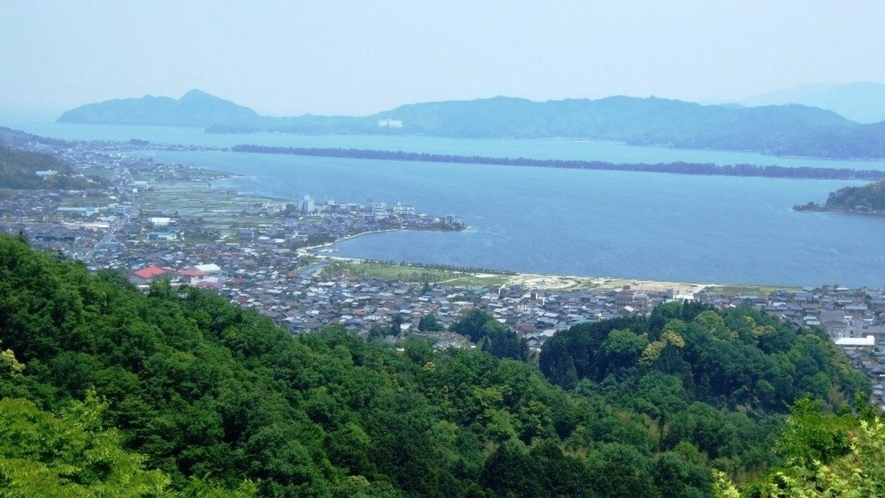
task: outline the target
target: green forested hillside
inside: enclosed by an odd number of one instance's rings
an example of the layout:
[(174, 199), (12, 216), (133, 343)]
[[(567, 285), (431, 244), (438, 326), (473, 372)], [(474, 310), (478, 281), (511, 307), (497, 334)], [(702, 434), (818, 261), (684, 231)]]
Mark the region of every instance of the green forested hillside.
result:
[[(332, 328), (294, 338), (254, 312), (236, 307), (212, 292), (155, 284), (145, 297), (112, 272), (89, 276), (82, 264), (31, 251), (23, 241), (0, 235), (0, 345), (11, 352), (0, 357), (0, 432), (17, 438), (35, 431), (21, 417), (54, 427), (53, 419), (72, 420), (71, 409), (95, 414), (88, 433), (100, 438), (108, 430), (111, 454), (145, 485), (144, 497), (179, 490), (186, 496), (218, 496), (208, 485), (246, 495), (254, 485), (258, 496), (458, 496), (713, 497), (714, 468), (741, 482), (784, 464), (792, 453), (776, 450), (791, 399), (804, 393), (825, 395), (824, 410), (850, 412), (854, 393), (868, 391), (869, 385), (814, 333), (795, 333), (762, 316), (735, 312), (724, 315), (702, 308), (672, 304), (649, 319), (579, 327), (557, 337), (541, 358), (542, 370), (572, 393), (550, 384), (535, 367), (521, 360), (498, 359), (488, 352), (459, 350), (436, 352), (423, 341), (400, 341), (401, 351)], [(72, 446), (55, 457), (0, 444), (0, 483), (57, 478), (52, 485), (69, 486), (68, 474), (14, 473), (15, 468), (70, 461), (70, 454), (94, 454)], [(486, 349), (498, 355), (522, 357), (521, 347), (476, 314), (462, 324), (481, 327)], [(770, 357), (792, 378), (793, 389), (747, 371)], [(549, 365), (558, 344), (586, 335), (589, 348), (569, 350), (564, 369)], [(86, 463), (73, 475), (93, 486), (113, 481), (114, 473), (94, 473)], [(144, 460), (112, 452), (115, 446), (144, 456)], [(77, 442), (87, 436), (75, 432), (65, 436)], [(107, 407), (99, 411), (93, 390)], [(23, 492), (7, 496), (40, 496)]]
[(603, 389), (608, 385), (628, 385), (642, 393), (651, 390), (650, 379), (656, 379), (654, 389), (669, 389), (682, 401), (675, 406), (696, 402), (733, 410), (739, 407), (744, 411), (785, 412), (798, 398), (807, 397), (824, 400), (833, 410), (855, 394), (869, 389), (867, 380), (848, 368), (845, 360), (831, 339), (815, 328), (797, 332), (774, 317), (745, 308), (733, 308), (719, 314), (699, 303), (680, 305), (667, 304), (657, 307), (649, 318), (627, 318), (577, 326), (555, 336), (545, 344), (540, 359), (541, 371), (553, 382), (566, 388)]

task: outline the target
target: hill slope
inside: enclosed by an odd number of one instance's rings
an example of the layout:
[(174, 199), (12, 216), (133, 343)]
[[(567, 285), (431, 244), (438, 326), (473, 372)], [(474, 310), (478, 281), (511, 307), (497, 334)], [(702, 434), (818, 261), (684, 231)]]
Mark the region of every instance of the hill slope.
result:
[[(147, 464), (171, 477), (174, 488), (185, 488), (192, 475), (237, 490), (245, 478), (257, 484), (260, 496), (492, 497), (503, 496), (647, 497), (712, 496), (712, 465), (740, 478), (758, 474), (780, 458), (771, 451), (791, 396), (825, 390), (831, 410), (856, 392), (869, 393), (869, 384), (815, 334), (791, 331), (777, 322), (756, 317), (753, 325), (739, 313), (724, 318), (707, 308), (672, 305), (649, 321), (618, 322), (590, 330), (589, 342), (604, 337), (602, 350), (618, 363), (600, 383), (585, 378), (572, 393), (553, 386), (526, 362), (499, 359), (480, 351), (435, 351), (424, 341), (402, 341), (400, 351), (335, 329), (293, 337), (253, 311), (235, 307), (214, 293), (154, 283), (146, 297), (111, 271), (90, 277), (83, 265), (32, 252), (22, 241), (0, 233), (0, 343), (11, 351), (0, 357), (13, 368), (0, 369), (0, 397), (29, 399), (41, 409), (58, 411), (94, 390), (109, 403), (101, 421), (118, 431), (126, 448), (147, 456)], [(756, 361), (762, 353), (776, 356), (775, 370), (759, 374), (760, 379), (789, 373), (796, 385), (767, 387), (754, 377), (744, 382), (746, 358)], [(704, 351), (687, 345), (692, 340), (720, 341), (714, 356), (697, 358), (669, 350), (685, 324), (685, 351)], [(690, 376), (685, 364), (695, 373), (720, 372), (728, 382), (711, 391), (681, 383)], [(472, 312), (458, 328), (469, 334), (490, 330), (489, 316)], [(640, 361), (634, 352), (659, 340), (670, 340), (648, 361)], [(505, 330), (484, 337), (483, 348), (494, 351)], [(573, 351), (571, 366), (588, 364), (580, 350)], [(739, 412), (726, 409), (731, 402), (742, 403)], [(571, 334), (581, 338), (589, 331), (580, 327)], [(758, 332), (762, 345), (750, 345)], [(1, 416), (0, 432), (9, 428)]]
[[(88, 187), (90, 182), (81, 175), (76, 175), (69, 164), (49, 155), (0, 146), (0, 188), (33, 190), (34, 189), (79, 189)], [(55, 171), (53, 175), (44, 177), (38, 176), (37, 171)]]
[(4, 147), (21, 149), (31, 147), (35, 145), (44, 145), (59, 146), (64, 144), (64, 141), (40, 136), (27, 133), (22, 131), (0, 126), (0, 146)]

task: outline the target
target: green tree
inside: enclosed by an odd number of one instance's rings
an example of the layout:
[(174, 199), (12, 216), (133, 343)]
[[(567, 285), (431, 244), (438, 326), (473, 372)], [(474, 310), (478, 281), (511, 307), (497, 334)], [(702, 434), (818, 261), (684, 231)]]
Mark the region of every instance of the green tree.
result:
[(175, 496), (199, 498), (246, 498), (254, 496), (256, 489), (248, 480), (233, 491), (222, 490), (197, 479), (191, 479), (180, 494), (170, 488), (171, 479), (160, 471), (145, 469), (146, 457), (122, 449), (123, 440), (119, 431), (101, 429), (101, 418), (108, 405), (99, 400), (95, 392), (90, 390), (82, 402), (74, 401), (58, 416), (40, 410), (29, 400), (8, 398), (0, 400), (0, 497), (18, 498), (43, 497), (170, 497)]
[(435, 332), (436, 331), (442, 331), (444, 328), (443, 324), (439, 322), (435, 314), (430, 314), (422, 316), (420, 320), (418, 326), (418, 330), (423, 331)]
[(21, 375), (25, 368), (25, 365), (17, 361), (14, 352), (10, 349), (0, 351), (0, 375), (8, 376), (12, 377)]
[[(821, 411), (819, 402), (803, 399), (796, 403), (777, 449), (786, 459), (786, 465), (774, 471), (747, 487), (752, 494), (761, 498), (853, 498), (885, 496), (885, 423), (865, 407), (860, 412), (863, 418), (850, 414), (835, 415)], [(737, 489), (724, 474), (714, 473), (716, 484), (715, 488), (717, 498), (732, 498), (738, 496)]]

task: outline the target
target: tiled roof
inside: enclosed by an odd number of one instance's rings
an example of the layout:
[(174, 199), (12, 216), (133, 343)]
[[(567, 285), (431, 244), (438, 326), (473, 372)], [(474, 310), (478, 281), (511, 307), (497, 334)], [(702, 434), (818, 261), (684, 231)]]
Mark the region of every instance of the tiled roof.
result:
[(133, 272), (134, 275), (140, 278), (145, 279), (150, 279), (163, 274), (166, 273), (166, 269), (156, 266), (150, 266)]

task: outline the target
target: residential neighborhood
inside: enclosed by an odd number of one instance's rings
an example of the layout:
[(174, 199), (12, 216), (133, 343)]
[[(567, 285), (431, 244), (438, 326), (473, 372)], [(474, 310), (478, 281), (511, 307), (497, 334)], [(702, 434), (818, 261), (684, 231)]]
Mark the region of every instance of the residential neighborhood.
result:
[(767, 295), (725, 292), (707, 289), (689, 295), (670, 289), (625, 285), (610, 287), (577, 282), (565, 286), (533, 285), (513, 282), (472, 285), (361, 276), (340, 271), (330, 242), (380, 230), (459, 230), (465, 227), (458, 217), (423, 214), (416, 207), (379, 200), (344, 202), (314, 199), (307, 193), (296, 202), (274, 199), (257, 199), (211, 187), (226, 176), (190, 166), (154, 163), (149, 156), (122, 154), (119, 144), (79, 145), (55, 152), (96, 179), (94, 189), (58, 191), (30, 190), (0, 197), (0, 230), (26, 237), (34, 247), (82, 261), (91, 271), (112, 270), (124, 273), (131, 283), (145, 290), (160, 278), (174, 286), (187, 285), (212, 289), (243, 307), (254, 309), (297, 335), (337, 324), (365, 337), (377, 328), (399, 323), (402, 334), (418, 334), (435, 339), (437, 347), (472, 347), (464, 337), (418, 330), (422, 317), (432, 315), (446, 328), (473, 307), (483, 309), (506, 325), (536, 351), (558, 331), (577, 325), (616, 317), (650, 313), (657, 304), (674, 300), (696, 300), (718, 308), (747, 305), (772, 314), (798, 327), (818, 327), (825, 331), (856, 365), (874, 379), (876, 401), (885, 407), (885, 348), (885, 293), (880, 289), (851, 289), (832, 285), (796, 290), (776, 290)]

